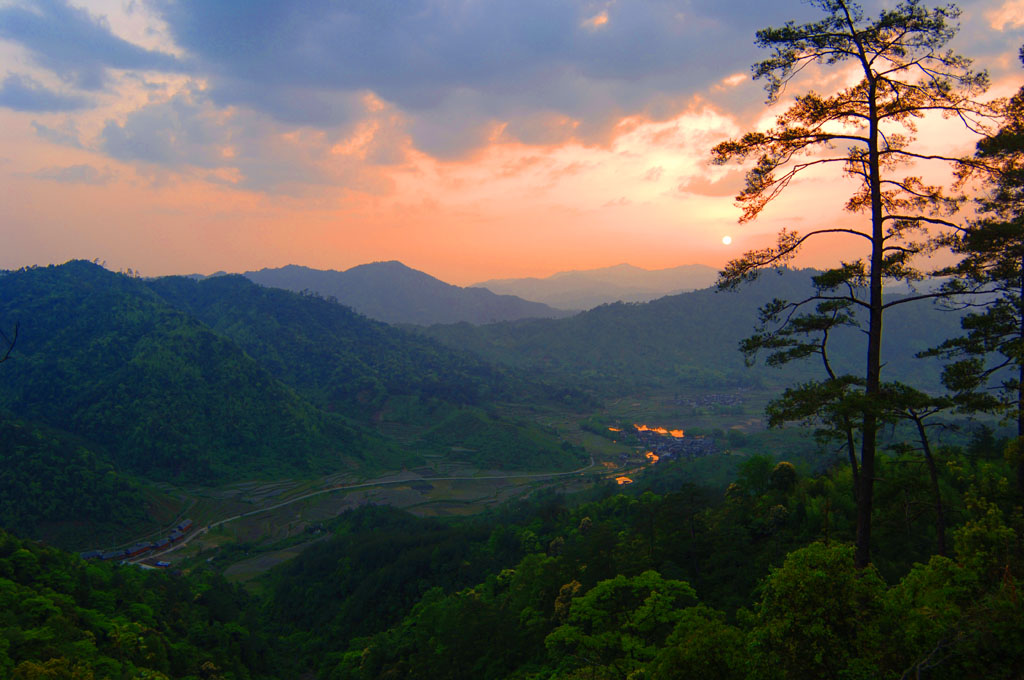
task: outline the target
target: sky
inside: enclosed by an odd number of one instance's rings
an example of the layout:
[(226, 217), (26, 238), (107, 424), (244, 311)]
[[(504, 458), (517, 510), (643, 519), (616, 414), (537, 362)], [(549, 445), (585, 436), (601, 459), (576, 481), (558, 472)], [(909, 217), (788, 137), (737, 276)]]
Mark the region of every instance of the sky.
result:
[[(371, 261), (396, 260), (455, 284), (628, 263), (651, 269), (698, 263), (719, 266), (746, 250), (770, 244), (779, 229), (858, 219), (841, 211), (852, 185), (839, 175), (817, 174), (800, 179), (755, 222), (739, 224), (734, 198), (743, 183), (743, 167), (709, 165), (710, 150), (716, 143), (770, 123), (788, 101), (767, 106), (762, 82), (751, 80), (750, 65), (768, 55), (753, 44), (757, 29), (817, 19), (818, 11), (806, 2), (747, 0), (330, 0), (222, 2), (206, 0), (0, 0), (0, 269), (86, 259), (149, 276), (240, 271), (293, 264), (340, 270)], [(1024, 83), (1017, 52), (1024, 40), (1024, 0), (963, 0), (959, 33), (950, 45), (992, 75), (991, 97), (1009, 95)], [(925, 120), (919, 129), (920, 144), (945, 152), (969, 153), (976, 139), (949, 121)], [(810, 250), (799, 263), (820, 266), (849, 255), (851, 243), (834, 239)], [(850, 71), (837, 67), (808, 73), (807, 85), (824, 92), (845, 86)], [(861, 4), (869, 18), (896, 3), (872, 0)]]

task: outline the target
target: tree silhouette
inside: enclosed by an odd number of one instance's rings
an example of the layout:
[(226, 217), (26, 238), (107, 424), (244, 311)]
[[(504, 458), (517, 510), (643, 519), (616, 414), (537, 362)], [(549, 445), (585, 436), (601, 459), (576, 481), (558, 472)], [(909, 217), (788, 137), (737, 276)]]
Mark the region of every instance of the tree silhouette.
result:
[(774, 246), (749, 252), (728, 264), (720, 275), (719, 288), (728, 289), (755, 278), (764, 268), (786, 264), (808, 240), (826, 236), (851, 236), (864, 245), (864, 255), (815, 279), (815, 291), (802, 301), (776, 301), (763, 313), (761, 337), (768, 340), (791, 323), (802, 306), (826, 301), (849, 302), (866, 334), (865, 367), (856, 409), (860, 439), (860, 457), (857, 481), (856, 564), (863, 569), (870, 561), (870, 536), (877, 435), (881, 414), (882, 325), (884, 313), (896, 306), (939, 294), (932, 292), (883, 301), (883, 280), (918, 281), (924, 276), (914, 265), (914, 256), (937, 248), (942, 231), (959, 229), (955, 215), (966, 198), (911, 174), (898, 173), (909, 165), (941, 164), (963, 173), (982, 161), (922, 151), (915, 144), (916, 123), (927, 114), (958, 118), (968, 129), (983, 134), (995, 110), (975, 100), (988, 86), (987, 74), (972, 70), (970, 60), (942, 48), (956, 34), (959, 11), (954, 6), (926, 9), (916, 0), (908, 0), (882, 12), (875, 21), (866, 20), (860, 7), (849, 0), (810, 0), (825, 15), (821, 20), (801, 25), (790, 22), (780, 28), (768, 28), (757, 32), (757, 44), (772, 51), (770, 58), (753, 65), (754, 77), (765, 80), (769, 103), (775, 103), (799, 75), (817, 66), (853, 65), (861, 79), (856, 84), (829, 95), (806, 92), (765, 131), (752, 131), (714, 147), (714, 163), (755, 160), (737, 200), (743, 208), (742, 222), (755, 219), (769, 203), (782, 194), (796, 177), (811, 169), (837, 166), (857, 185), (845, 209), (866, 216), (861, 227), (823, 226), (804, 234), (782, 229)]

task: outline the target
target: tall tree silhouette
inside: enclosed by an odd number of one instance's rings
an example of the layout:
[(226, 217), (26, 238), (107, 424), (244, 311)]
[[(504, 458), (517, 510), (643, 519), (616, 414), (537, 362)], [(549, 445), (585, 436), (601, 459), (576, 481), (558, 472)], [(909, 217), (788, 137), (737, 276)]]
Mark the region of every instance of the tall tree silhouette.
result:
[(958, 172), (980, 161), (921, 150), (915, 143), (916, 123), (927, 114), (954, 117), (981, 135), (994, 111), (976, 99), (988, 86), (987, 74), (972, 70), (970, 60), (943, 48), (956, 33), (959, 11), (953, 6), (928, 9), (915, 0), (908, 0), (868, 21), (858, 5), (847, 0), (810, 0), (825, 16), (812, 23), (763, 29), (757, 33), (757, 45), (771, 50), (771, 56), (753, 66), (754, 77), (765, 80), (769, 103), (776, 103), (800, 75), (820, 67), (855, 67), (859, 82), (832, 94), (802, 93), (768, 130), (755, 130), (714, 147), (714, 162), (755, 160), (737, 200), (744, 210), (740, 222), (752, 221), (805, 171), (836, 166), (856, 184), (845, 208), (865, 217), (858, 226), (824, 225), (804, 234), (782, 229), (775, 245), (749, 252), (725, 266), (718, 285), (725, 290), (755, 278), (762, 269), (787, 263), (808, 240), (824, 237), (850, 237), (863, 245), (863, 255), (815, 279), (815, 292), (802, 301), (775, 301), (764, 310), (759, 337), (770, 339), (798, 316), (800, 307), (825, 301), (847, 301), (856, 310), (866, 336), (865, 367), (856, 401), (860, 449), (857, 489), (856, 565), (863, 568), (870, 563), (870, 540), (877, 434), (884, 407), (881, 403), (882, 331), (884, 313), (897, 306), (935, 295), (928, 293), (884, 301), (884, 279), (916, 281), (924, 276), (914, 265), (913, 256), (938, 247), (937, 232), (959, 228), (954, 216), (966, 198), (925, 181), (906, 166), (945, 164)]

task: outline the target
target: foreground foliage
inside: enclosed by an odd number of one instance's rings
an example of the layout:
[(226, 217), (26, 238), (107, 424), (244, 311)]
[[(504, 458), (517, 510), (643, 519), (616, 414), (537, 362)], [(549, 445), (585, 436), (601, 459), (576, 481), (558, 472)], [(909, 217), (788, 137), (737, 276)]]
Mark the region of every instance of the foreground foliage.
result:
[(74, 525), (64, 532), (70, 540), (76, 534), (81, 541), (82, 526), (89, 526), (92, 540), (106, 540), (114, 536), (123, 536), (128, 528), (144, 520), (144, 498), (138, 486), (132, 481), (114, 470), (112, 465), (82, 442), (63, 434), (26, 423), (8, 419), (0, 421), (0, 526), (16, 529), (25, 535), (53, 535), (44, 527), (66, 523), (72, 517)]
[[(926, 475), (898, 455), (880, 460), (874, 562), (864, 570), (854, 567), (855, 512), (847, 467), (816, 476), (761, 455), (747, 458), (726, 493), (677, 482), (659, 495), (598, 485), (577, 500), (551, 492), (506, 505), (474, 519), (421, 519), (389, 507), (366, 507), (346, 513), (331, 525), (332, 538), (312, 544), (300, 557), (273, 570), (260, 584), (262, 602), (202, 570), (186, 576), (90, 562), (1, 533), (0, 542), (0, 676), (20, 678), (245, 678), (313, 676), (332, 680), (382, 678), (759, 678), (1016, 678), (1024, 671), (1024, 609), (1014, 581), (1024, 568), (1024, 520), (1011, 484), (1013, 469), (1001, 456), (1004, 445), (982, 431), (965, 451), (941, 451), (941, 487), (950, 521), (951, 557), (933, 556), (935, 533)], [(675, 477), (668, 468), (650, 474)]]
[(189, 578), (109, 564), (86, 563), (74, 556), (19, 539), (0, 531), (0, 677), (27, 680), (41, 678), (95, 679), (106, 678), (193, 679), (278, 677), (265, 641), (253, 631), (244, 614), (248, 598), (211, 573)]

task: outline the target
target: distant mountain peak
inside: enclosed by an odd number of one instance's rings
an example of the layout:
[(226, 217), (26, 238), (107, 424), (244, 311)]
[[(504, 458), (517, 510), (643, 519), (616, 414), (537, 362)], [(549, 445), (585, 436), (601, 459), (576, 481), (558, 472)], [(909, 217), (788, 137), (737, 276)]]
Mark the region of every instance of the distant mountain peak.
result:
[(500, 295), (488, 290), (455, 286), (396, 260), (387, 260), (358, 265), (344, 271), (314, 269), (291, 265), (280, 268), (246, 272), (244, 276), (261, 285), (295, 291), (310, 290), (340, 302), (371, 318), (390, 323), (409, 323), (423, 325), (466, 321), (476, 324), (527, 318), (548, 318), (566, 316), (566, 312), (510, 295)]
[(705, 265), (691, 264), (662, 269), (650, 270), (627, 263), (594, 269), (562, 271), (545, 278), (498, 279), (475, 284), (498, 293), (510, 294), (564, 309), (589, 309), (599, 305), (619, 301), (634, 302), (651, 300), (666, 295), (706, 288), (713, 284), (717, 276), (717, 269)]
[[(380, 260), (362, 264), (352, 267), (346, 271), (375, 268), (382, 268), (398, 269), (412, 271), (418, 271), (406, 265), (402, 262), (398, 260)], [(422, 272), (417, 272), (420, 273), (426, 273)]]

